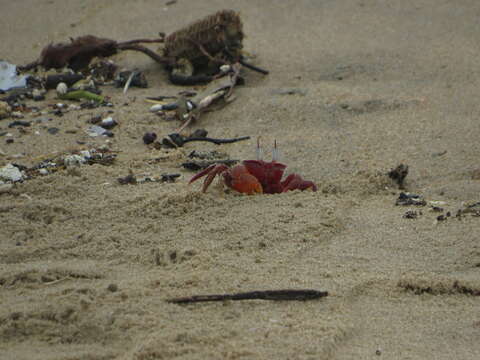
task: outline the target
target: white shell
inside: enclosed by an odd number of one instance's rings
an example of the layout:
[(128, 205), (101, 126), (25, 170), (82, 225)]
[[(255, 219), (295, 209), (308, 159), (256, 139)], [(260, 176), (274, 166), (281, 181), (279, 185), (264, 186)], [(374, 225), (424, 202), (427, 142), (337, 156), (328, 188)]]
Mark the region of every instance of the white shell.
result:
[(157, 105), (153, 105), (150, 109), (151, 112), (155, 112), (159, 111), (163, 109), (163, 105), (159, 104), (155, 104)]
[(68, 89), (67, 85), (64, 83), (62, 82), (58, 84), (56, 88), (56, 91), (58, 95), (63, 95), (67, 93)]

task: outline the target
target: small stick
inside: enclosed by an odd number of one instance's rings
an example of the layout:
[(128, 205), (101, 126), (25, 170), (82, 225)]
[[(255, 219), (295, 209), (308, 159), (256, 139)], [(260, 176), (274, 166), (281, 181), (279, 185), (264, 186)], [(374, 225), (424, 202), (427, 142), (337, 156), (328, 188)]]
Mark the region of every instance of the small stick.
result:
[(160, 37), (162, 38), (154, 39), (138, 39), (121, 42), (118, 43), (118, 45), (122, 46), (135, 44), (144, 43), (160, 43), (164, 42), (164, 37)]
[(204, 141), (213, 143), (217, 145), (231, 143), (250, 139), (250, 136), (244, 136), (244, 137), (225, 139), (218, 139), (206, 137), (189, 137), (184, 140), (184, 144), (185, 143), (193, 141)]
[(117, 44), (117, 48), (121, 50), (130, 50), (142, 52), (146, 55), (153, 59), (155, 61), (160, 64), (172, 65), (173, 61), (170, 59), (161, 56), (155, 52), (148, 48), (141, 45), (124, 43)]
[(136, 74), (137, 76), (137, 71), (132, 71), (128, 79), (125, 84), (123, 91), (124, 96), (128, 90), (133, 79)]
[(278, 290), (256, 291), (230, 294), (210, 295), (199, 295), (188, 297), (184, 297), (168, 299), (166, 301), (171, 303), (180, 304), (215, 301), (236, 300), (264, 300), (287, 301), (301, 301), (317, 299), (319, 298), (328, 296), (328, 292), (308, 289), (306, 290)]
[(242, 65), (251, 70), (261, 73), (265, 75), (268, 75), (269, 73), (269, 71), (263, 69), (255, 66), (246, 62), (242, 59), (240, 59), (239, 62)]

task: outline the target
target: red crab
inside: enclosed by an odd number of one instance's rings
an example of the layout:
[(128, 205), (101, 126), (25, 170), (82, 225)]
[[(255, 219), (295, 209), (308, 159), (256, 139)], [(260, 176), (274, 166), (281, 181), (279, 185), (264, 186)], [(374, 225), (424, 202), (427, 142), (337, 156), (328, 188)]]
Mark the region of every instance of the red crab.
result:
[[(294, 173), (289, 175), (282, 181), (283, 172), (287, 166), (276, 161), (277, 156), (276, 143), (275, 144), (273, 154), (274, 154), (272, 162), (266, 162), (262, 160), (244, 160), (242, 163), (231, 168), (223, 164), (212, 165), (193, 176), (189, 184), (206, 175), (207, 176), (203, 184), (202, 191), (205, 192), (215, 177), (221, 174), (226, 185), (231, 188), (241, 193), (250, 194), (260, 193), (275, 194), (297, 189), (302, 190), (310, 189), (317, 192), (317, 186), (311, 181), (306, 181), (299, 175)], [(261, 150), (257, 144), (257, 158)]]

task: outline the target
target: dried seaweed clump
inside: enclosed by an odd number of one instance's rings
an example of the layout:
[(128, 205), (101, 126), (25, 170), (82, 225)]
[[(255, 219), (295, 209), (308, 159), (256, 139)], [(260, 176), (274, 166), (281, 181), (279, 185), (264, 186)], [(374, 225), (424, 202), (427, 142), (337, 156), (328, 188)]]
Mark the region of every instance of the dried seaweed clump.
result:
[(207, 63), (209, 59), (205, 52), (213, 56), (225, 55), (225, 51), (237, 58), (240, 56), (240, 52), (243, 46), (242, 41), (244, 37), (242, 20), (237, 12), (230, 10), (222, 10), (190, 25), (169, 35), (165, 39), (164, 56), (177, 59), (184, 58), (196, 65)]

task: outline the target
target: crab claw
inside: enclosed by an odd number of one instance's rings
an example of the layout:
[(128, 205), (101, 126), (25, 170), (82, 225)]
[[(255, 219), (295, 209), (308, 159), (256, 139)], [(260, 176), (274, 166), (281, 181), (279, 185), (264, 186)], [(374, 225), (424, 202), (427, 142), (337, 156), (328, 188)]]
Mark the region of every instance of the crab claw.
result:
[(193, 176), (189, 183), (190, 184), (195, 181), (204, 176), (207, 175), (202, 188), (202, 192), (206, 192), (206, 191), (213, 180), (217, 174), (219, 174), (227, 170), (228, 168), (226, 165), (222, 164), (213, 164), (202, 171)]
[(310, 188), (313, 191), (317, 191), (317, 186), (311, 181), (304, 180), (300, 175), (296, 174), (289, 174), (285, 180), (281, 182), (282, 188), (283, 188), (282, 192), (286, 192), (290, 190), (295, 190), (297, 189), (302, 191)]

